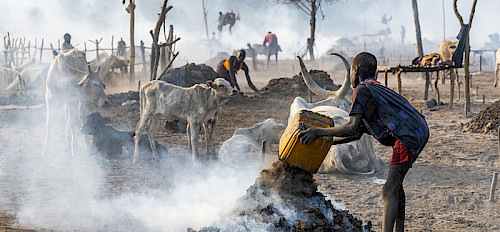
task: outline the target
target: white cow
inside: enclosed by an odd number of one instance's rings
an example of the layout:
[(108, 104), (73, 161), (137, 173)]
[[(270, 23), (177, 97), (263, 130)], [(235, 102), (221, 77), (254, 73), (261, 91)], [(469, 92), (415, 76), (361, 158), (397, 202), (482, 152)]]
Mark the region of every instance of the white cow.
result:
[(46, 135), (44, 151), (46, 155), (47, 149), (51, 147), (52, 131), (55, 123), (56, 115), (62, 113), (61, 106), (64, 106), (66, 125), (66, 146), (71, 145), (71, 154), (74, 155), (76, 134), (79, 130), (90, 106), (91, 103), (101, 107), (110, 104), (104, 92), (105, 87), (103, 83), (87, 64), (85, 53), (76, 49), (72, 49), (60, 53), (52, 62), (49, 68), (46, 83), (46, 87), (45, 98), (47, 114), (46, 127)]
[(498, 85), (499, 80), (500, 78), (498, 77), (498, 73), (500, 65), (500, 50), (499, 48), (496, 52), (496, 64), (494, 74), (494, 87), (497, 87)]
[[(346, 75), (343, 84), (339, 90), (335, 91), (326, 90), (318, 86), (314, 81), (307, 70), (300, 57), (299, 60), (302, 75), (307, 85), (312, 92), (326, 99), (316, 103), (309, 103), (300, 97), (295, 98), (290, 108), (289, 124), (295, 114), (300, 110), (304, 109), (319, 113), (331, 117), (334, 121), (336, 126), (349, 123), (349, 116), (347, 112), (350, 108), (353, 101), (346, 97), (350, 89), (350, 66), (347, 60), (339, 54), (333, 53), (342, 59), (346, 68)], [(374, 153), (373, 145), (369, 135), (363, 135), (360, 140), (332, 146), (329, 151), (328, 154), (319, 170), (321, 172), (331, 172), (337, 170), (343, 173), (354, 174), (370, 174), (380, 170), (380, 164)]]
[[(198, 140), (200, 125), (205, 127), (207, 146), (208, 153), (213, 142), (211, 137), (217, 114), (220, 110), (222, 105), (237, 94), (237, 90), (234, 89), (229, 82), (222, 78), (217, 78), (212, 82), (210, 81), (205, 84), (198, 84), (185, 88), (170, 84), (164, 81), (159, 80), (151, 81), (140, 89), (140, 120), (136, 127), (134, 140), (135, 144), (134, 163), (137, 158), (140, 138), (142, 133), (148, 129), (148, 136), (155, 160), (159, 160), (158, 153), (154, 141), (154, 130), (158, 121), (157, 117), (161, 115), (166, 117), (167, 121), (182, 119), (186, 120), (188, 124), (187, 132), (188, 136), (188, 146), (192, 151), (192, 158), (194, 163), (198, 155)], [(207, 134), (207, 126), (211, 128)]]
[(250, 166), (264, 162), (263, 161), (263, 155), (261, 151), (261, 142), (265, 140), (267, 148), (272, 144), (278, 144), (282, 133), (285, 128), (285, 124), (277, 123), (274, 119), (270, 118), (262, 122), (255, 124), (250, 128), (240, 128), (236, 129), (232, 137), (223, 142), (218, 154), (219, 154), (219, 158), (223, 163), (233, 165)]

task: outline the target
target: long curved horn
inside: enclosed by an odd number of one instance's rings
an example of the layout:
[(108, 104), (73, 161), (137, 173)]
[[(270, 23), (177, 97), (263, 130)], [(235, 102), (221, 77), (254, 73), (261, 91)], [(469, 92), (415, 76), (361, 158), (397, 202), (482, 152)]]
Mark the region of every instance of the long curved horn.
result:
[(300, 56), (297, 56), (300, 66), (302, 76), (308, 88), (315, 94), (323, 98), (327, 98), (329, 95), (329, 91), (318, 86), (316, 82), (314, 81), (304, 64)]
[(333, 92), (329, 94), (334, 94), (336, 97), (340, 98), (344, 98), (347, 93), (351, 87), (350, 86), (350, 65), (346, 58), (341, 55), (342, 54), (335, 53), (331, 53), (331, 55), (335, 55), (341, 58), (346, 68), (346, 73), (344, 81), (341, 87), (336, 91), (330, 91)]

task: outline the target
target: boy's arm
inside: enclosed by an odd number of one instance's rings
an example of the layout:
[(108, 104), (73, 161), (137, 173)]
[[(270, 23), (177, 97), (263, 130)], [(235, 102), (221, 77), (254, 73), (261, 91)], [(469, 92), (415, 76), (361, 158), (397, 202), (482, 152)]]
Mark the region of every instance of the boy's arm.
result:
[(332, 145), (342, 144), (358, 140), (361, 138), (362, 134), (362, 133), (356, 135), (348, 137), (334, 137), (333, 139), (333, 143)]
[(347, 124), (339, 126), (327, 128), (322, 128), (310, 127), (304, 131), (299, 133), (298, 137), (302, 143), (308, 144), (310, 143), (319, 137), (327, 136), (328, 137), (351, 137), (360, 135), (359, 128), (361, 124), (361, 120), (362, 114), (355, 114), (350, 117), (350, 122)]

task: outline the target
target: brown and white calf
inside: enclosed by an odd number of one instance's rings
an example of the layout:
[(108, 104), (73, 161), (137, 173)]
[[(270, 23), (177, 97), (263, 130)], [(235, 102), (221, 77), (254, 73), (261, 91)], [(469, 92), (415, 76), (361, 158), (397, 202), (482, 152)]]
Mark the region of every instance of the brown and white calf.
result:
[[(195, 162), (198, 155), (198, 138), (201, 125), (205, 127), (207, 146), (207, 153), (213, 141), (211, 137), (217, 114), (224, 103), (237, 94), (237, 90), (234, 89), (229, 82), (222, 78), (218, 78), (213, 81), (208, 81), (207, 84), (197, 84), (188, 88), (181, 87), (159, 80), (151, 81), (140, 89), (140, 120), (136, 127), (134, 140), (135, 144), (134, 159), (135, 163), (139, 150), (139, 141), (142, 134), (147, 130), (149, 140), (155, 160), (159, 160), (158, 153), (154, 141), (154, 131), (160, 115), (165, 117), (167, 121), (182, 119), (186, 120), (188, 124), (187, 132), (188, 136), (188, 145), (191, 149), (193, 162)], [(211, 127), (207, 135), (207, 126)]]

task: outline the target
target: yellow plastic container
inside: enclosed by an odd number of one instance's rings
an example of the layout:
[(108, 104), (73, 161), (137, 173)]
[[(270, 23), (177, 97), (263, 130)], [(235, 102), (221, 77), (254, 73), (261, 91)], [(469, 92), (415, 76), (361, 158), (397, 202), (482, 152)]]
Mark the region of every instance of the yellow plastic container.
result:
[(335, 126), (333, 120), (329, 117), (321, 114), (306, 110), (301, 110), (297, 112), (281, 137), (279, 145), (279, 158), (294, 166), (298, 167), (312, 173), (316, 173), (320, 167), (332, 144), (332, 139), (327, 139), (319, 138), (307, 145), (300, 142), (298, 135), (302, 123), (308, 124), (317, 127), (326, 128)]

